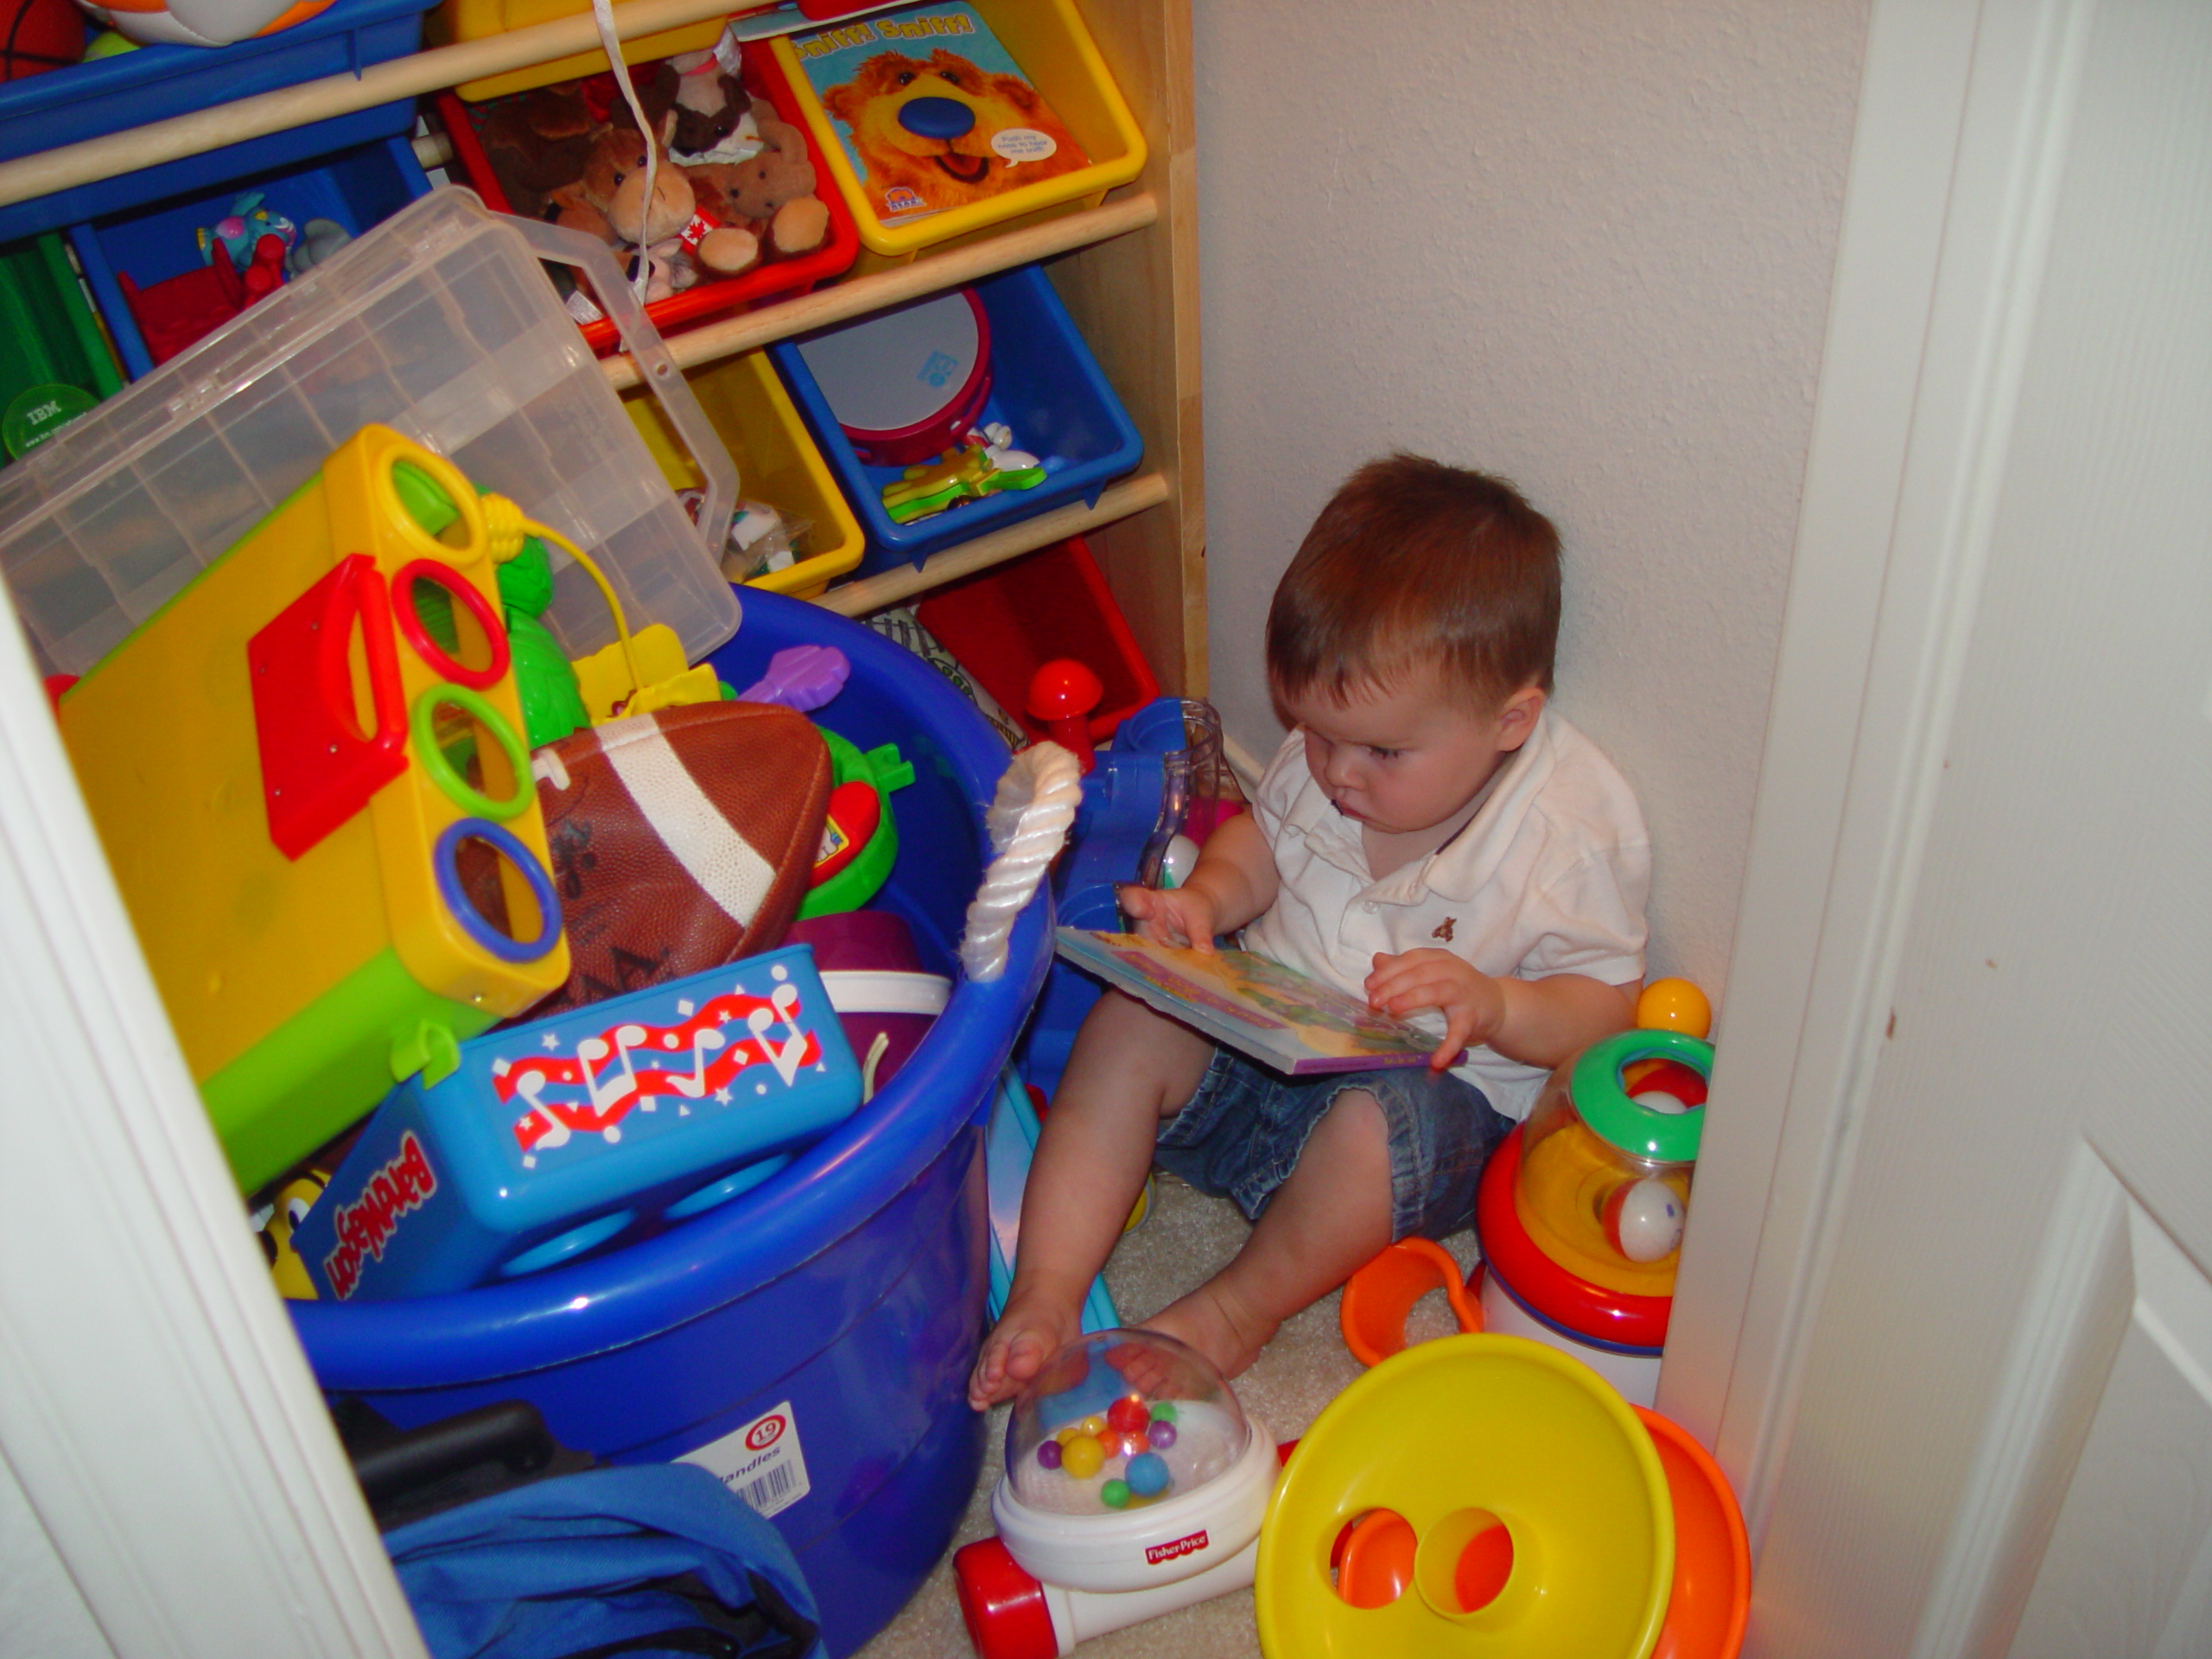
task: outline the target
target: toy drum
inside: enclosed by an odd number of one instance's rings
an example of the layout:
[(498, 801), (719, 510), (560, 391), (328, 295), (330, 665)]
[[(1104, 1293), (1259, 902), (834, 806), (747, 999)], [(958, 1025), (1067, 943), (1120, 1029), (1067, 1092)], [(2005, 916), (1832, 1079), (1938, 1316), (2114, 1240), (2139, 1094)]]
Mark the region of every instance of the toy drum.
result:
[(991, 387), (991, 334), (987, 314), (975, 292), (963, 289), (810, 337), (796, 348), (860, 461), (870, 465), (902, 466), (929, 461), (958, 444), (981, 415)]

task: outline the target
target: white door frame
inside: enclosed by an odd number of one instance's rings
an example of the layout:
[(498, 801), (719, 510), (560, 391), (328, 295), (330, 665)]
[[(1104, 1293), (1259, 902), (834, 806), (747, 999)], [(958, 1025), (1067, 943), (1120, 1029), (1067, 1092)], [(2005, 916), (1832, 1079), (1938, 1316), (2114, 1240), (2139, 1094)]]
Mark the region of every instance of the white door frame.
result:
[(1875, 0), (1796, 552), (1691, 1230), (1687, 1239), (1658, 1404), (1712, 1446), (1738, 1488), (1757, 1548), (1786, 1453), (1804, 1354), (1856, 1151), (1856, 1132), (1881, 1044), (1968, 637), (2093, 0)]
[[(0, 1449), (109, 1649), (127, 1659), (235, 1659), (243, 1654), (422, 1659), (423, 1647), (258, 1249), (114, 886), (6, 594), (0, 590), (0, 1052), (9, 1057), (0, 1110)], [(0, 1631), (0, 1654), (26, 1652), (13, 1644), (43, 1610), (16, 1609)]]

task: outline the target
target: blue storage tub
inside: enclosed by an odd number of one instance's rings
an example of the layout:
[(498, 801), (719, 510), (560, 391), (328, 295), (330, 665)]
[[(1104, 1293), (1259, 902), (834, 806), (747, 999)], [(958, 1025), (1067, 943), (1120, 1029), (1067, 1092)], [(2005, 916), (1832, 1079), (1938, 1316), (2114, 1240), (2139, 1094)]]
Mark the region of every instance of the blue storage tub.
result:
[[(360, 1395), (403, 1427), (508, 1397), (531, 1400), (562, 1441), (620, 1463), (673, 1459), (753, 1428), (763, 1459), (795, 1440), (804, 1460), (806, 1495), (773, 1515), (815, 1590), (832, 1655), (849, 1654), (884, 1626), (947, 1548), (982, 1466), (983, 1419), (964, 1403), (965, 1380), (980, 1342), (988, 1276), (983, 1128), (1008, 1051), (1042, 982), (1051, 952), (1051, 900), (1042, 891), (1016, 923), (1007, 976), (991, 984), (957, 983), (944, 1013), (895, 1078), (859, 1111), (764, 1185), (655, 1238), (505, 1285), (404, 1301), (291, 1304), (297, 1330), (322, 1387), (334, 1396)], [(852, 679), (818, 719), (864, 749), (895, 740), (917, 772), (896, 799), (901, 847), (880, 904), (906, 917), (927, 969), (946, 973), (987, 855), (982, 815), (1007, 759), (1005, 747), (960, 694), (925, 664), (873, 632), (804, 602), (747, 588), (742, 628), (712, 659), (724, 682), (749, 684), (777, 649), (803, 642), (837, 645), (851, 659)], [(796, 1489), (789, 1465), (764, 1463), (760, 1474), (716, 1471), (757, 1498)]]
[(430, 186), (406, 138), (387, 137), (264, 174), (229, 181), (148, 209), (71, 226), (68, 235), (130, 378), (139, 378), (156, 366), (118, 283), (118, 274), (127, 273), (142, 289), (201, 265), (195, 232), (225, 218), (238, 194), (256, 189), (264, 194), (262, 207), (302, 226), (310, 218), (329, 218), (356, 236), (429, 192)]
[[(283, 30), (219, 48), (158, 44), (0, 85), (0, 161), (42, 151), (329, 75), (359, 73), (367, 66), (410, 54), (419, 48), (427, 0), (335, 0), (323, 13)], [(412, 128), (414, 100), (404, 99), (0, 207), (0, 242), (94, 218)]]
[(1035, 489), (1001, 493), (901, 525), (883, 510), (880, 491), (900, 479), (901, 468), (862, 464), (830, 410), (793, 340), (772, 345), (772, 357), (865, 531), (868, 544), (858, 573), (867, 574), (910, 561), (918, 566), (930, 554), (1079, 498), (1094, 504), (1105, 484), (1135, 468), (1143, 452), (1139, 435), (1040, 267), (1030, 264), (980, 281), (972, 286), (988, 315), (993, 384), (977, 424), (1001, 421), (1012, 429), (1014, 448), (1039, 456), (1051, 474)]

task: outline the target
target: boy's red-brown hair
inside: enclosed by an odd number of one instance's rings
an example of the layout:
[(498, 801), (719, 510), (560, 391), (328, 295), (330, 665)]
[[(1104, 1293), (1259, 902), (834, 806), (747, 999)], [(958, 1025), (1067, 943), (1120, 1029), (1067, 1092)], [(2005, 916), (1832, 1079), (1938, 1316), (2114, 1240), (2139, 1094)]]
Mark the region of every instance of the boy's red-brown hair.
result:
[(1266, 632), (1270, 686), (1278, 696), (1321, 692), (1337, 701), (1364, 686), (1394, 690), (1424, 672), (1492, 706), (1532, 683), (1549, 692), (1560, 607), (1560, 546), (1554, 525), (1504, 480), (1400, 452), (1361, 466), (1336, 492), (1311, 527), (1275, 591)]

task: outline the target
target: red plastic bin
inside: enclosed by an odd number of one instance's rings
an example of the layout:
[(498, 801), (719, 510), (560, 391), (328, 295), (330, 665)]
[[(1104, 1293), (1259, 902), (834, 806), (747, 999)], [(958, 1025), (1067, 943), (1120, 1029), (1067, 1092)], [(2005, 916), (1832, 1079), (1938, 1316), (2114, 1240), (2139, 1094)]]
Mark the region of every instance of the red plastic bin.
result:
[[(746, 62), (741, 78), (749, 94), (767, 99), (780, 118), (803, 130), (817, 174), (817, 194), (829, 211), (829, 232), (822, 246), (798, 257), (762, 264), (737, 276), (703, 283), (646, 306), (646, 315), (664, 337), (708, 318), (807, 293), (822, 282), (842, 274), (855, 261), (861, 245), (851, 214), (824, 165), (819, 149), (793, 97), (779, 79), (762, 75), (754, 61)], [(435, 112), (453, 146), (454, 168), (489, 208), (504, 213), (513, 212), (479, 137), (477, 122), (490, 105), (471, 105), (449, 90), (435, 95)], [(594, 353), (604, 355), (617, 348), (618, 340), (613, 323), (603, 321), (579, 326)]]
[(1104, 695), (1087, 722), (1094, 742), (1111, 737), (1124, 717), (1160, 696), (1157, 681), (1083, 538), (1074, 537), (936, 590), (918, 607), (918, 620), (1036, 741), (1048, 735), (1043, 724), (1026, 713), (1026, 696), (1032, 675), (1045, 662), (1062, 658), (1077, 659), (1099, 675)]

